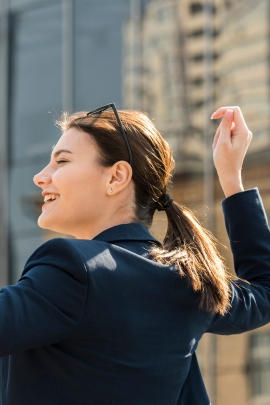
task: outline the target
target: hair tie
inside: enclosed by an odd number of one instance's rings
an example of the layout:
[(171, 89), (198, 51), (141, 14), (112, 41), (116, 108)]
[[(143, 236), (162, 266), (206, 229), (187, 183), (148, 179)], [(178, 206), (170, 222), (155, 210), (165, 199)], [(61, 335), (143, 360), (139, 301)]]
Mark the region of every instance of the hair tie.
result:
[(158, 211), (164, 211), (168, 209), (171, 205), (173, 201), (169, 194), (163, 194), (158, 200), (156, 203), (156, 207)]

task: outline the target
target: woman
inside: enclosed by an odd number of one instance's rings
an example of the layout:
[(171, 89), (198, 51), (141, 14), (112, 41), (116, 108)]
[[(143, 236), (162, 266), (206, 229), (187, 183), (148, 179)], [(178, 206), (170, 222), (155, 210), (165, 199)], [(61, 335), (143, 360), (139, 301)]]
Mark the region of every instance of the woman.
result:
[[(173, 202), (166, 190), (173, 167), (172, 151), (146, 115), (131, 111), (117, 112), (113, 104), (89, 113), (80, 113), (64, 116), (60, 123), (63, 133), (53, 150), (50, 162), (34, 179), (35, 184), (42, 189), (45, 203), (38, 221), (40, 227), (72, 235), (77, 239), (53, 239), (44, 244), (34, 252), (27, 262), (21, 278), (16, 285), (3, 288), (0, 295), (0, 355), (2, 359), (2, 405), (90, 405), (136, 405), (209, 404), (195, 357), (195, 349), (203, 333), (237, 333), (261, 326), (270, 321), (270, 237), (264, 213), (256, 190), (243, 191), (240, 174), (242, 162), (251, 138), (239, 108), (223, 108), (214, 113), (213, 118), (224, 117), (214, 139), (214, 159), (223, 189), (227, 198), (223, 204), (230, 239), (238, 242), (233, 247), (236, 269), (241, 277), (253, 282), (235, 281), (227, 274), (210, 235), (198, 224), (191, 212)], [(163, 244), (159, 243), (148, 231), (155, 209), (166, 211), (168, 221), (168, 229)]]

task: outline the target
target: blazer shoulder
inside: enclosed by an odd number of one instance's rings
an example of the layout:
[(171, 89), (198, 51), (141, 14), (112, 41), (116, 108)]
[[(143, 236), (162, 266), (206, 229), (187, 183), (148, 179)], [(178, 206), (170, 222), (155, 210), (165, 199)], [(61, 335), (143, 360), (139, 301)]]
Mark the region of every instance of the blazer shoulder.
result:
[(22, 275), (24, 275), (32, 268), (36, 266), (51, 266), (59, 268), (65, 271), (73, 274), (76, 279), (77, 277), (86, 279), (86, 269), (84, 260), (78, 249), (71, 243), (72, 239), (71, 240), (63, 238), (54, 238), (44, 243), (34, 251), (27, 261), (24, 268)]

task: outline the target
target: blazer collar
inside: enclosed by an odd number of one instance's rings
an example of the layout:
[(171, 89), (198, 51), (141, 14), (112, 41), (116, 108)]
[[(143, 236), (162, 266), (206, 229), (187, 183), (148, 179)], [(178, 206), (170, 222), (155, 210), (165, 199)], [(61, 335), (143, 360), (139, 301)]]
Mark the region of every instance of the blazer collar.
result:
[(99, 234), (92, 239), (105, 242), (111, 242), (133, 240), (147, 241), (154, 242), (160, 245), (160, 242), (152, 236), (147, 228), (143, 225), (139, 223), (130, 223), (126, 224), (121, 224), (107, 229)]

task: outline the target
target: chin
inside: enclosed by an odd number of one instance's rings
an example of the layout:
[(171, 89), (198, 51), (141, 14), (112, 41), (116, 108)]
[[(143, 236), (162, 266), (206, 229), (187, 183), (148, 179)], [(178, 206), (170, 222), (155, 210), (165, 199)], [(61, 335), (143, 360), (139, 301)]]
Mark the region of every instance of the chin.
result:
[(37, 223), (40, 228), (56, 232), (62, 233), (62, 231), (57, 228), (59, 228), (56, 224), (56, 222), (51, 219), (44, 217), (44, 216), (42, 213), (38, 219)]
[(72, 237), (76, 237), (75, 236), (72, 232), (71, 229), (67, 229), (67, 227), (63, 227), (63, 225), (55, 220), (51, 219), (53, 218), (48, 218), (42, 214), (41, 214), (37, 222), (38, 226), (42, 229), (48, 230), (63, 235), (68, 235)]

